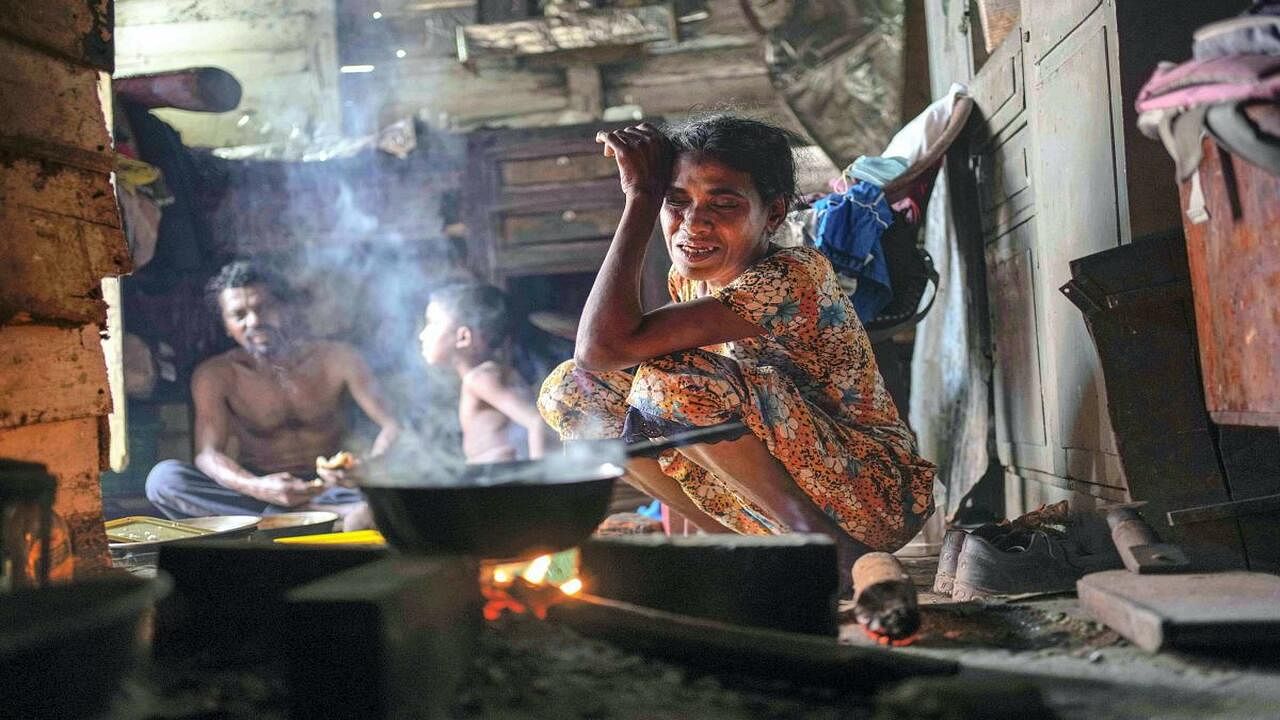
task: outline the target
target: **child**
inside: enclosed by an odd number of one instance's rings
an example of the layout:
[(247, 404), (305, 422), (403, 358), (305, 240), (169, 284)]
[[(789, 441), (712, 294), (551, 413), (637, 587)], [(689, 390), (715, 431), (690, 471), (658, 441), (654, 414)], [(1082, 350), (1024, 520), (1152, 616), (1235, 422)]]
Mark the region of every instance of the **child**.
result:
[(527, 432), (528, 458), (538, 458), (544, 454), (550, 433), (536, 409), (532, 391), (513, 368), (500, 358), (511, 333), (505, 296), (498, 288), (485, 285), (455, 285), (433, 292), (425, 314), (426, 324), (419, 337), (423, 357), (429, 365), (453, 367), (461, 381), (459, 418), (462, 431), (464, 455), (468, 463), (491, 463), (518, 459), (520, 454), (510, 437), (513, 422)]

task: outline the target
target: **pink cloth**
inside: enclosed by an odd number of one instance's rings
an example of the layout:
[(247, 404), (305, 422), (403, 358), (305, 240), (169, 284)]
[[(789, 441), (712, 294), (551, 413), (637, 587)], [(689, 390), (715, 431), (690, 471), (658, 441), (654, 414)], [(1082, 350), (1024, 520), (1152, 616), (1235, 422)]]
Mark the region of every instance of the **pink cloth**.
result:
[(1162, 109), (1185, 108), (1202, 105), (1253, 99), (1268, 99), (1280, 97), (1280, 56), (1266, 55), (1236, 55), (1203, 60), (1193, 60), (1177, 65), (1166, 63), (1159, 65), (1140, 91), (1135, 103), (1138, 113)]

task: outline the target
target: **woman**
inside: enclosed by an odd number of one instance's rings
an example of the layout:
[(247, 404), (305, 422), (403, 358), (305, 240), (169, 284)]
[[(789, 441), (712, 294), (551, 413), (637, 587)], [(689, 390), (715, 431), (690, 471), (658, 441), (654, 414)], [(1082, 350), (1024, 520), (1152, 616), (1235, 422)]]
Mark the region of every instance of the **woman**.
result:
[[(795, 197), (795, 172), (788, 133), (767, 123), (716, 115), (664, 134), (648, 123), (596, 136), (616, 159), (626, 202), (616, 234), (587, 301), (577, 334), (575, 360), (559, 366), (544, 383), (538, 403), (543, 416), (566, 440), (605, 437), (642, 439), (740, 418), (750, 431), (735, 440), (689, 447), (629, 464), (628, 479), (708, 532), (767, 534), (791, 531), (825, 533), (836, 540), (846, 587), (852, 562), (867, 550), (894, 550), (908, 542), (932, 511), (933, 465), (917, 456), (914, 439), (885, 391), (867, 337), (826, 258), (811, 248), (780, 248), (769, 243)], [(647, 313), (642, 310), (639, 283), (646, 243), (659, 219), (672, 262), (668, 285), (674, 303)]]

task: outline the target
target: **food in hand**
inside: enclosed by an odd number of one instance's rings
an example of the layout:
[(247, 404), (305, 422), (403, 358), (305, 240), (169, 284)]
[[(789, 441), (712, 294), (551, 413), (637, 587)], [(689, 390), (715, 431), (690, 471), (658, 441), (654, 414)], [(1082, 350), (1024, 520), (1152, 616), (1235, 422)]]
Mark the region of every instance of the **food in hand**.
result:
[(353, 468), (357, 463), (356, 457), (353, 453), (346, 451), (341, 451), (331, 457), (327, 458), (319, 455), (316, 459), (316, 468), (319, 470), (348, 470)]

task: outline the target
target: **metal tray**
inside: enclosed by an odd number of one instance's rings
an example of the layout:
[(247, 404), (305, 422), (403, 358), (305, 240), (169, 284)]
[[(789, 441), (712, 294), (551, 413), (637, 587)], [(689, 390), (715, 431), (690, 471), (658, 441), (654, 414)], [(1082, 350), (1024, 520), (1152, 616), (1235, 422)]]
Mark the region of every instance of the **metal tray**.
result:
[[(248, 536), (259, 523), (259, 516), (215, 516), (174, 521), (146, 516), (132, 516), (106, 522), (105, 526), (109, 539), (109, 547), (113, 554), (137, 551), (171, 541), (198, 537), (203, 538)], [(126, 532), (145, 539), (129, 541), (111, 541), (111, 536), (119, 537)]]

